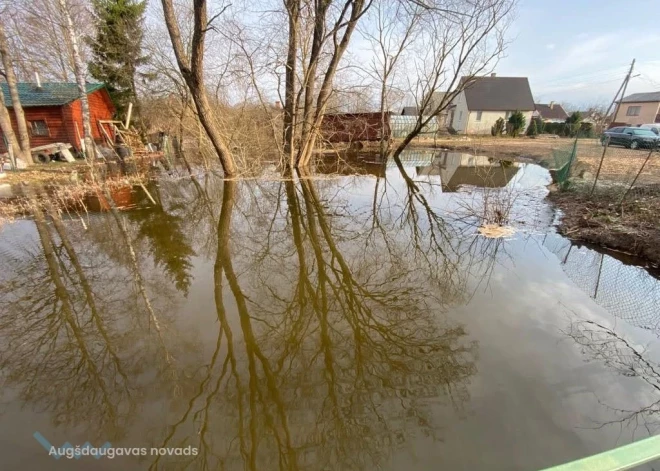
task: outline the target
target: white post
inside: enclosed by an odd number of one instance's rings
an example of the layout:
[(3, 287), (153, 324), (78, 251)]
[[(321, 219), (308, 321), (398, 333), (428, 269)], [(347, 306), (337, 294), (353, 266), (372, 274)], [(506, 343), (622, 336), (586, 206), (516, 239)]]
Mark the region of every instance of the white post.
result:
[(129, 129), (131, 118), (133, 106), (133, 102), (129, 103), (127, 113), (125, 125), (124, 124), (125, 129)]

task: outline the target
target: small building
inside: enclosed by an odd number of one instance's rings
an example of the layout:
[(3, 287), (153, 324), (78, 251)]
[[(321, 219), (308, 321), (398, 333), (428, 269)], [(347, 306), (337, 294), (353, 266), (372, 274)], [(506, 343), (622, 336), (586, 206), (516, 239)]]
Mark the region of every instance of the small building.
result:
[(660, 90), (659, 92), (641, 93), (637, 93), (624, 97), (619, 104), (617, 112), (612, 124), (633, 126), (660, 122)]
[(514, 111), (522, 111), (528, 126), (535, 110), (535, 106), (528, 79), (524, 77), (498, 77), (494, 74), (486, 77), (462, 77), (460, 86), (468, 82), (464, 89), (452, 100), (455, 107), (451, 109), (449, 119), (452, 128), (457, 132), (463, 134), (490, 134), (492, 127), (499, 117), (507, 121)]
[[(84, 133), (82, 119), (82, 108), (77, 83), (30, 83), (22, 82), (17, 84), (21, 104), (24, 110), (30, 136), (30, 147), (36, 147), (60, 142), (71, 144), (76, 150), (81, 151), (81, 140)], [(102, 140), (103, 136), (98, 121), (112, 119), (115, 108), (104, 84), (96, 83), (87, 83), (87, 90), (93, 136), (95, 140)], [(17, 132), (17, 125), (14, 114), (11, 110), (12, 104), (7, 82), (0, 85), (4, 98), (4, 102), (9, 110), (14, 131)], [(0, 130), (0, 154), (7, 151), (4, 137)]]
[(557, 104), (552, 101), (548, 104), (535, 104), (536, 113), (534, 114), (537, 116), (544, 122), (551, 123), (565, 123), (567, 118), (568, 118), (568, 114), (560, 104)]

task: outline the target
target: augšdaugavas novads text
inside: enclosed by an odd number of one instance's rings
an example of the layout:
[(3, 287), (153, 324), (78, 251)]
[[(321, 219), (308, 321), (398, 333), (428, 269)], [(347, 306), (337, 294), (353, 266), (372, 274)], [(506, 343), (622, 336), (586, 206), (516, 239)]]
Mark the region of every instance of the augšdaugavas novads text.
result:
[(198, 452), (197, 448), (190, 446), (183, 448), (171, 448), (123, 447), (119, 448), (109, 447), (100, 447), (82, 446), (78, 445), (74, 447), (59, 447), (51, 446), (48, 455), (58, 457), (65, 457), (69, 459), (78, 459), (82, 457), (89, 456), (97, 458), (102, 457), (110, 459), (121, 456), (197, 456)]

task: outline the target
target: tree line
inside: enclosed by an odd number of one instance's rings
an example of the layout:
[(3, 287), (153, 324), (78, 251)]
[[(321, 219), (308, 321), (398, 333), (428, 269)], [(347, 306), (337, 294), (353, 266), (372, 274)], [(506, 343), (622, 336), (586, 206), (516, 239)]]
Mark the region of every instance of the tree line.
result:
[[(29, 163), (29, 133), (13, 90), (18, 80), (29, 81), (36, 70), (49, 81), (76, 81), (82, 98), (87, 158), (93, 157), (91, 126), (85, 91), (87, 79), (106, 83), (120, 115), (133, 102), (137, 121), (145, 129), (160, 129), (172, 134), (180, 152), (195, 133), (199, 149), (203, 144), (217, 157), (226, 176), (239, 175), (261, 152), (274, 152), (282, 166), (293, 168), (309, 166), (321, 142), (322, 121), (327, 113), (342, 111), (380, 111), (384, 131), (386, 112), (405, 103), (415, 103), (418, 114), (416, 125), (396, 147), (382, 138), (381, 153), (396, 159), (429, 122), (441, 115), (473, 78), (492, 72), (507, 45), (506, 32), (516, 7), (516, 0), (269, 0), (255, 5), (244, 0), (229, 3), (224, 0), (195, 0), (188, 2), (129, 0), (20, 0), (0, 11), (0, 52), (11, 101), (0, 106), (0, 126), (15, 155)], [(8, 118), (10, 110), (19, 124), (15, 137)]]

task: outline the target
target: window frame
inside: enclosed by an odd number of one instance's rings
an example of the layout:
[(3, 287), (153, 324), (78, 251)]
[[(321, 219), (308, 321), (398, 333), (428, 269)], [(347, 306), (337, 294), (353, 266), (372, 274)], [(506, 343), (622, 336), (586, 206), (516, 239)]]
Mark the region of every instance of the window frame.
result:
[[(50, 137), (50, 129), (48, 125), (47, 120), (43, 119), (36, 120), (29, 120), (30, 129), (30, 133), (31, 137)], [(44, 128), (40, 130), (35, 127), (36, 123), (43, 123)]]
[(476, 111), (476, 116), (475, 121), (479, 122), (482, 121), (482, 117), (483, 111)]
[(626, 111), (626, 116), (631, 116), (636, 117), (640, 115), (641, 111), (641, 105), (633, 105), (628, 107)]

